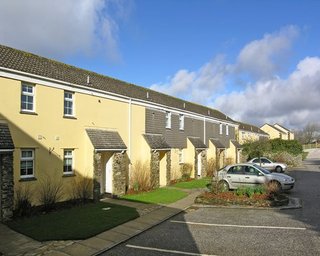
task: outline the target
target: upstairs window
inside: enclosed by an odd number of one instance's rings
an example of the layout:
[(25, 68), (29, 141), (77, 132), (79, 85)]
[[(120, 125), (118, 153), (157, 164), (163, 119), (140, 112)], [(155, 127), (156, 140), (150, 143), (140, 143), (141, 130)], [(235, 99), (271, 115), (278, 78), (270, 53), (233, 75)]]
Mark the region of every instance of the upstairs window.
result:
[(32, 149), (23, 149), (21, 150), (20, 165), (20, 174), (21, 178), (29, 178), (34, 177), (34, 150)]
[(64, 116), (74, 116), (74, 93), (65, 91), (64, 94)]
[(63, 164), (64, 162), (63, 170), (63, 174), (72, 174), (73, 172), (73, 150), (69, 149), (65, 149), (67, 150), (64, 150), (64, 159)]
[(180, 130), (184, 130), (184, 115), (180, 114), (179, 117), (179, 128)]
[(21, 111), (30, 112), (34, 112), (34, 86), (29, 84), (24, 83), (22, 84), (21, 93)]
[(229, 127), (230, 126), (226, 125), (226, 134), (228, 137), (229, 133)]
[(219, 133), (220, 135), (223, 134), (223, 126), (221, 122), (219, 125)]
[(166, 128), (170, 129), (171, 127), (171, 112), (166, 112)]

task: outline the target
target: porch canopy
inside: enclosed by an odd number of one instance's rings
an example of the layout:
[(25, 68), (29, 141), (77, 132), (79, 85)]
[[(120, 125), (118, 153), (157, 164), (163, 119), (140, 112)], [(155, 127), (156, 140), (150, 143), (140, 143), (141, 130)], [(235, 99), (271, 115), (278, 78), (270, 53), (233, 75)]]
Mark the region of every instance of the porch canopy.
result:
[(207, 149), (207, 147), (202, 141), (199, 137), (188, 137), (189, 140), (196, 149)]
[(127, 146), (126, 146), (118, 132), (114, 131), (110, 131), (98, 129), (86, 129), (86, 131), (94, 148), (97, 152), (110, 151), (123, 151), (127, 150)]
[(169, 144), (166, 141), (163, 135), (161, 134), (144, 134), (143, 136), (145, 139), (147, 143), (152, 150), (171, 150), (171, 148)]
[(232, 144), (238, 149), (242, 149), (243, 147), (239, 142), (235, 140), (231, 140)]
[(3, 152), (9, 152), (14, 150), (14, 145), (9, 128), (7, 124), (5, 123), (0, 123), (0, 153)]
[(224, 149), (229, 148), (229, 145), (228, 145), (219, 139), (217, 138), (211, 138), (210, 140), (217, 149)]

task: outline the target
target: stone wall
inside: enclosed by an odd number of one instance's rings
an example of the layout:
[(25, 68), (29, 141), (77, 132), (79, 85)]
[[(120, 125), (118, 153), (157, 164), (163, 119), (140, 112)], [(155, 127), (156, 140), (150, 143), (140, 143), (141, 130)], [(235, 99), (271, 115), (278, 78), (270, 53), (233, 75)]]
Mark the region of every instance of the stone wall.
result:
[(151, 155), (150, 170), (150, 180), (153, 188), (158, 188), (160, 185), (160, 153), (157, 151), (151, 151)]
[(168, 151), (166, 154), (166, 184), (169, 185), (171, 180), (171, 151)]
[(101, 188), (102, 170), (102, 164), (101, 153), (94, 153), (94, 164), (93, 183), (93, 198), (95, 202), (97, 202), (99, 201), (101, 192), (100, 193)]
[(207, 151), (205, 150), (203, 150), (200, 152), (201, 156), (201, 177), (206, 177), (207, 175)]
[(10, 220), (13, 214), (14, 200), (14, 190), (13, 167), (13, 152), (6, 152), (1, 154), (0, 155), (0, 219), (1, 221), (5, 221)]
[(128, 172), (129, 166), (127, 154), (119, 153), (115, 153), (113, 157), (113, 194), (116, 195), (121, 195), (125, 194), (128, 187)]

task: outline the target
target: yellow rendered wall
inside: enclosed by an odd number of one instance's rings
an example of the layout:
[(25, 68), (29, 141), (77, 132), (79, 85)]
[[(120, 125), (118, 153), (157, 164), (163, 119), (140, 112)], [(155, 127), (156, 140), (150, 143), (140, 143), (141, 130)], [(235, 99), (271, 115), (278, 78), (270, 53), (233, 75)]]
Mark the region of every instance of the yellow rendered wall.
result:
[[(28, 186), (34, 191), (39, 191), (41, 182), (48, 178), (57, 182), (62, 182), (65, 195), (62, 200), (68, 199), (71, 195), (72, 185), (74, 181), (75, 177), (63, 177), (63, 150), (67, 148), (74, 149), (74, 166), (76, 178), (84, 177), (93, 178), (93, 147), (85, 131), (86, 128), (101, 129), (105, 129), (117, 131), (120, 135), (127, 147), (131, 146), (131, 160), (144, 159), (151, 154), (142, 146), (144, 129), (145, 111), (143, 107), (131, 105), (131, 141), (129, 141), (129, 103), (122, 102), (79, 93), (74, 94), (75, 119), (63, 118), (64, 94), (64, 90), (40, 85), (35, 85), (35, 115), (20, 113), (21, 81), (12, 80), (4, 78), (0, 78), (0, 120), (4, 120), (8, 123), (13, 139), (16, 148), (14, 154), (14, 176), (15, 190), (20, 186)], [(36, 180), (34, 181), (20, 182), (20, 148), (35, 148), (35, 168), (34, 172)], [(37, 203), (36, 197), (33, 203)]]
[[(181, 164), (179, 164), (179, 149), (172, 149), (171, 152), (171, 180), (176, 180), (180, 178), (181, 178), (182, 175), (180, 169)], [(183, 149), (183, 159), (185, 162), (185, 149)]]
[(269, 133), (270, 139), (280, 138), (280, 137), (279, 133), (281, 133), (269, 125), (268, 124), (264, 124), (266, 125), (263, 125), (260, 129), (267, 133), (268, 135)]

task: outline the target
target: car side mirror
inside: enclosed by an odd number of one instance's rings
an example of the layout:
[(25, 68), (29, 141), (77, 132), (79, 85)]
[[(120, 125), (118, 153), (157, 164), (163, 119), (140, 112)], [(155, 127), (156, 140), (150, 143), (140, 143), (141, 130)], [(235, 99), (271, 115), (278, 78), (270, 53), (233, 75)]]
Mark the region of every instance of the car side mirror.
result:
[(259, 171), (258, 176), (264, 176), (264, 174), (260, 172)]

